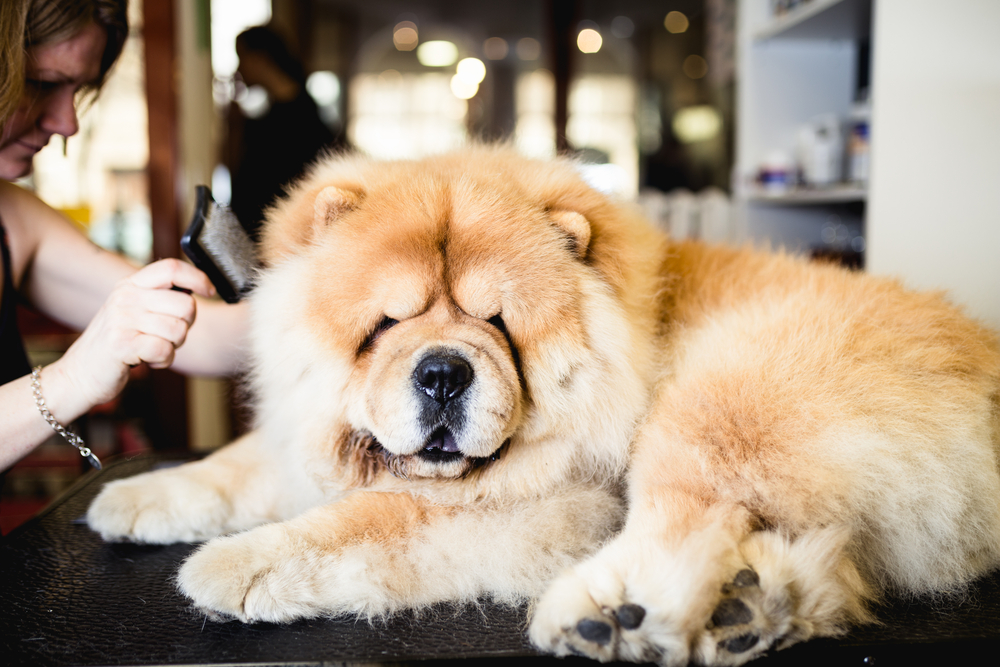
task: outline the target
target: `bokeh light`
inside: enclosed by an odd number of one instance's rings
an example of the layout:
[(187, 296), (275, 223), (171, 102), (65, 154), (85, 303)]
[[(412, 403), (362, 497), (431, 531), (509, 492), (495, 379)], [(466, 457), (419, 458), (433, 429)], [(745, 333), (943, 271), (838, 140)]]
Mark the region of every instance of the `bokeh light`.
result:
[(680, 109), (674, 115), (671, 126), (676, 137), (683, 143), (691, 143), (711, 139), (718, 135), (722, 125), (721, 115), (714, 107), (707, 105), (696, 105)]
[(519, 40), (517, 44), (516, 51), (518, 58), (525, 61), (537, 60), (540, 56), (541, 52), (541, 45), (537, 40), (529, 37), (526, 37)]
[(451, 78), (450, 87), (452, 92), (457, 98), (465, 100), (470, 99), (477, 94), (480, 82), (485, 78), (486, 72), (485, 64), (480, 59), (469, 57), (459, 61), (456, 74)]
[(611, 23), (611, 31), (614, 36), (621, 39), (625, 39), (629, 38), (633, 35), (635, 28), (634, 22), (626, 16), (616, 16)]
[(393, 41), (396, 48), (401, 51), (411, 51), (418, 46), (418, 32), (416, 24), (411, 21), (401, 21), (394, 26), (393, 33)]
[(509, 46), (506, 40), (499, 37), (492, 37), (485, 40), (483, 47), (483, 51), (486, 58), (490, 60), (502, 60), (507, 57), (509, 50)]
[(579, 32), (577, 40), (577, 45), (580, 51), (584, 53), (597, 53), (601, 48), (603, 41), (602, 37), (598, 31), (587, 27)]
[(336, 103), (340, 94), (340, 84), (339, 79), (333, 72), (327, 71), (317, 71), (310, 74), (306, 82), (306, 87), (308, 92), (318, 105), (322, 106)]
[(419, 62), (423, 65), (429, 67), (446, 67), (454, 64), (458, 59), (458, 50), (456, 45), (450, 41), (440, 40), (435, 40), (422, 43), (417, 49), (417, 57)]
[(464, 100), (470, 99), (476, 95), (479, 87), (477, 83), (464, 79), (460, 74), (456, 74), (451, 79), (450, 86), (452, 93), (458, 98)]
[(467, 81), (478, 84), (485, 78), (486, 72), (485, 64), (480, 59), (470, 57), (460, 60), (457, 67), (457, 76)]
[(701, 55), (689, 55), (684, 61), (682, 67), (683, 72), (689, 77), (693, 79), (702, 79), (708, 72), (708, 63)]
[(666, 16), (664, 20), (664, 25), (668, 32), (675, 34), (686, 32), (689, 27), (689, 21), (684, 13), (677, 11), (671, 11)]

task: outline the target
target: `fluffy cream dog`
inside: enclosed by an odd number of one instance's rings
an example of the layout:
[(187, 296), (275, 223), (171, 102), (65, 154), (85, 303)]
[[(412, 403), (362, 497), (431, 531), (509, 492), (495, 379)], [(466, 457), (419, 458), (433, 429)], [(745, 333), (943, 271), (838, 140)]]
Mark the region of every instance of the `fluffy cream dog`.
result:
[(536, 598), (529, 635), (541, 649), (607, 659), (656, 660), (666, 665), (743, 663), (770, 648), (837, 633), (868, 618), (866, 603), (887, 592), (920, 593), (955, 589), (1000, 564), (1000, 343), (937, 295), (908, 293), (895, 283), (787, 257), (670, 242), (628, 209), (587, 188), (569, 163), (528, 161), (502, 149), (480, 148), (421, 161), (383, 163), (357, 157), (334, 158), (316, 167), (269, 216), (263, 243), (266, 266), (253, 297), (255, 431), (202, 461), (110, 484), (90, 507), (89, 523), (107, 539), (157, 543), (208, 540), (179, 570), (179, 588), (207, 613), (254, 622), (340, 614), (376, 616), (446, 600)]

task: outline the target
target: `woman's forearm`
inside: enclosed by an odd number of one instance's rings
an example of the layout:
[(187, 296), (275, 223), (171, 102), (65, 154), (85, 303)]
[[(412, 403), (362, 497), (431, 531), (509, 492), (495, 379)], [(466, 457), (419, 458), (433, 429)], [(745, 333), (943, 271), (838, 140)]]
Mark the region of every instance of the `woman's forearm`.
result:
[[(53, 434), (53, 430), (41, 415), (35, 401), (30, 374), (0, 386), (0, 470), (10, 467)], [(41, 394), (50, 413), (60, 424), (67, 425), (90, 409), (89, 402), (77, 388), (56, 361), (42, 369), (40, 380)]]
[(199, 299), (196, 319), (188, 333), (185, 343), (177, 350), (172, 368), (184, 374), (206, 376), (230, 376), (242, 370), (247, 356), (248, 305), (245, 301), (233, 305), (217, 300)]

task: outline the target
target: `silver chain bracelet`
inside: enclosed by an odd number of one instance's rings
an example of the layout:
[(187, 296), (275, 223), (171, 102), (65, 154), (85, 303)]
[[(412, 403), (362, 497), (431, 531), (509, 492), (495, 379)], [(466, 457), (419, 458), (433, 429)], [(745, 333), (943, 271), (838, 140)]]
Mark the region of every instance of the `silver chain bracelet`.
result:
[(88, 460), (91, 466), (98, 470), (102, 468), (101, 462), (85, 444), (82, 438), (60, 424), (49, 411), (41, 392), (40, 377), (42, 366), (35, 366), (31, 373), (31, 384), (35, 403), (41, 415), (54, 431), (78, 449), (81, 456)]

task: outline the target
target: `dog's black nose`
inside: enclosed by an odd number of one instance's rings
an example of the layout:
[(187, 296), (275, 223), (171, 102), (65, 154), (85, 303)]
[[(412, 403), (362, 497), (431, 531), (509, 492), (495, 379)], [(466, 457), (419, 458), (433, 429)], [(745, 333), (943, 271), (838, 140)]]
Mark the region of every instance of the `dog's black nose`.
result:
[(471, 382), (473, 378), (473, 370), (469, 363), (461, 357), (453, 354), (433, 353), (421, 360), (414, 372), (414, 380), (418, 388), (439, 403), (443, 404), (459, 396)]

